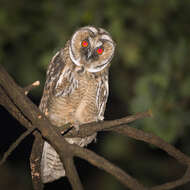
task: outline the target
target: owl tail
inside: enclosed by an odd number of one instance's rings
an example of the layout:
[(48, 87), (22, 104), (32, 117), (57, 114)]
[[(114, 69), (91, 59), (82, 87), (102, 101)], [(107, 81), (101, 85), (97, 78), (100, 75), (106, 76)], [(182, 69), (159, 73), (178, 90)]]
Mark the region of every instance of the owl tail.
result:
[(51, 182), (55, 180), (60, 178), (61, 177), (65, 176), (65, 170), (64, 170), (62, 162), (60, 160), (59, 156), (53, 148), (46, 142), (44, 144), (42, 156), (41, 163), (41, 174), (42, 182), (45, 183)]
[[(58, 179), (61, 177), (65, 176), (65, 170), (64, 170), (62, 162), (61, 163), (60, 158), (56, 151), (52, 148), (50, 144), (49, 144), (45, 141), (43, 149), (42, 157), (41, 162), (41, 174), (42, 182), (44, 183), (48, 183)], [(96, 133), (95, 133), (90, 136), (83, 138), (65, 138), (66, 141), (71, 144), (76, 144), (80, 146), (81, 147), (87, 146), (90, 143), (96, 138)]]

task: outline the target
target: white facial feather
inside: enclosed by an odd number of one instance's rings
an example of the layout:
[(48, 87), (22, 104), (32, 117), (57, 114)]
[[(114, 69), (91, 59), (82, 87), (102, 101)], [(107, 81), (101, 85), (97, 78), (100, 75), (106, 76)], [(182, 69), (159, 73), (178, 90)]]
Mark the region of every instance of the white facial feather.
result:
[[(106, 31), (100, 28), (98, 29), (92, 26), (88, 26), (80, 29), (76, 32), (74, 34), (71, 40), (69, 51), (70, 57), (73, 63), (78, 66), (84, 66), (84, 69), (88, 72), (93, 73), (98, 72), (102, 70), (107, 67), (107, 66), (110, 62), (113, 56), (114, 50), (115, 48), (114, 43), (112, 39)], [(84, 31), (86, 32), (90, 31), (95, 35), (95, 37), (92, 37), (89, 32), (89, 36), (87, 37), (89, 41), (89, 46), (91, 46), (87, 48), (91, 48), (91, 51), (88, 50), (88, 54), (86, 58), (87, 60), (96, 48), (103, 46), (104, 43), (110, 43), (111, 46), (113, 51), (110, 51), (110, 55), (106, 54), (107, 56), (107, 60), (104, 55), (106, 51), (106, 47), (103, 52), (102, 55), (98, 55), (98, 62), (97, 60), (89, 62), (86, 62), (87, 67), (86, 65), (85, 67), (85, 62), (81, 63), (82, 59), (83, 61), (79, 47), (78, 48), (77, 50), (75, 46), (73, 46), (77, 43), (82, 43), (77, 41), (77, 40), (81, 38), (77, 36), (80, 35), (82, 36), (82, 32)], [(103, 40), (107, 42), (100, 41)], [(81, 39), (81, 41), (83, 40), (85, 39)]]
[[(108, 60), (106, 59), (100, 62), (100, 64), (96, 67), (95, 68), (92, 64), (91, 67), (85, 68), (85, 70), (91, 73), (95, 73), (100, 71), (107, 67), (107, 66), (110, 62), (113, 56), (114, 51), (115, 47), (113, 43), (110, 41), (109, 40), (110, 45), (111, 45), (113, 50), (111, 56), (110, 54), (110, 58)], [(111, 39), (110, 37), (109, 39)]]
[[(92, 66), (90, 68), (85, 68), (86, 71), (90, 72), (90, 73), (95, 73), (100, 71), (103, 70), (109, 64), (109, 62), (107, 64), (105, 64), (107, 62), (107, 60), (104, 61), (100, 63), (102, 63), (101, 65), (103, 65), (102, 67), (95, 68)], [(104, 65), (105, 64), (105, 65)]]
[(87, 29), (91, 31), (95, 34), (99, 33), (98, 32), (98, 31), (95, 27), (89, 26), (81, 28), (83, 29)]
[(108, 35), (105, 35), (105, 34), (101, 36), (102, 41), (103, 40), (107, 40), (113, 43), (113, 42), (112, 38)]
[(71, 47), (69, 47), (69, 51), (70, 57), (74, 64), (78, 66), (81, 66), (80, 62), (80, 58), (77, 59), (75, 58), (71, 49)]

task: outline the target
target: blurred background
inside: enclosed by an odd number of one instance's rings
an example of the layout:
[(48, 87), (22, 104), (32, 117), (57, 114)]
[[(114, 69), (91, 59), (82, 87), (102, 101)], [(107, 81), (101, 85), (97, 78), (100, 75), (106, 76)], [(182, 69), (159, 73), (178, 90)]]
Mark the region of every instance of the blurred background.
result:
[[(19, 85), (25, 86), (37, 80), (41, 82), (41, 86), (30, 93), (31, 100), (38, 105), (41, 97), (45, 79), (46, 69), (51, 58), (59, 49), (63, 47), (74, 31), (84, 25), (93, 25), (104, 28), (110, 32), (117, 45), (116, 52), (110, 70), (110, 94), (105, 115), (105, 121), (152, 109), (154, 117), (140, 120), (131, 124), (131, 126), (156, 134), (168, 142), (173, 144), (183, 152), (190, 155), (190, 70), (190, 26), (189, 22), (190, 14), (190, 0), (154, 0), (150, 1), (144, 0), (101, 0), (91, 1), (85, 0), (81, 1), (69, 0), (35, 0), (31, 1), (27, 0), (0, 0), (0, 62), (14, 78)], [(164, 152), (151, 145), (111, 133), (99, 133), (97, 143), (90, 144), (89, 148), (111, 161), (147, 186), (159, 184), (182, 177), (185, 168)], [(29, 165), (29, 157), (33, 140), (32, 135), (25, 139), (22, 143), (11, 155), (0, 171), (0, 189), (11, 190), (32, 189)], [(125, 188), (111, 176), (80, 159), (76, 159), (76, 163), (82, 182), (86, 189), (97, 189), (124, 190)], [(0, 138), (0, 157), (25, 129), (0, 106), (1, 129)], [(51, 184), (46, 185), (45, 189), (71, 189), (65, 178)], [(184, 190), (190, 189), (190, 183), (175, 189)]]

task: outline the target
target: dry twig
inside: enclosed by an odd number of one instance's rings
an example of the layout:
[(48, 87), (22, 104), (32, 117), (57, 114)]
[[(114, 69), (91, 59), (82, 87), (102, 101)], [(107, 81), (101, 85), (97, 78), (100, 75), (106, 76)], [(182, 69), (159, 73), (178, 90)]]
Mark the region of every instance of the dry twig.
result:
[(23, 89), (25, 94), (26, 95), (33, 89), (40, 85), (40, 81), (36, 81), (34, 82)]

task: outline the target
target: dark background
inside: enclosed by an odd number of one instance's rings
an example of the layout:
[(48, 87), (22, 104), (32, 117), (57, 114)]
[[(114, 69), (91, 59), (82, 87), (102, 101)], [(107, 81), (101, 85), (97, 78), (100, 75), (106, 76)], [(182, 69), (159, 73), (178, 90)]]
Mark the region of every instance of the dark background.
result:
[[(189, 136), (190, 130), (190, 61), (190, 0), (151, 0), (100, 0), (92, 1), (84, 0), (80, 1), (70, 0), (32, 0), (0, 0), (0, 62), (14, 78), (19, 85), (25, 86), (37, 80), (41, 80), (41, 86), (31, 92), (30, 97), (34, 103), (39, 104), (45, 79), (45, 73), (49, 61), (59, 48), (64, 47), (65, 42), (70, 38), (73, 32), (82, 26), (93, 25), (102, 27), (109, 31), (117, 44), (116, 51), (110, 71), (110, 94), (105, 115), (106, 120), (119, 118), (123, 116), (151, 109), (155, 117), (133, 122), (131, 126), (150, 131), (171, 143), (188, 155), (190, 155), (190, 140)], [(97, 143), (90, 144), (89, 148), (108, 159), (148, 186), (159, 184), (176, 179), (182, 175), (185, 168), (179, 164), (172, 158), (162, 151), (145, 143), (136, 141), (129, 138), (110, 133), (102, 133), (98, 135)], [(33, 139), (32, 135), (25, 139), (22, 143), (11, 155), (0, 171), (0, 189), (9, 190), (32, 189), (29, 165), (29, 157)], [(112, 177), (104, 172), (99, 170), (82, 160), (76, 159), (76, 164), (85, 189), (98, 189), (121, 190), (126, 189)], [(25, 129), (0, 106), (1, 129), (0, 138), (0, 157), (10, 145)], [(63, 179), (51, 184), (47, 185), (45, 189), (70, 189), (67, 179)], [(190, 183), (176, 189), (178, 190), (190, 190)]]

